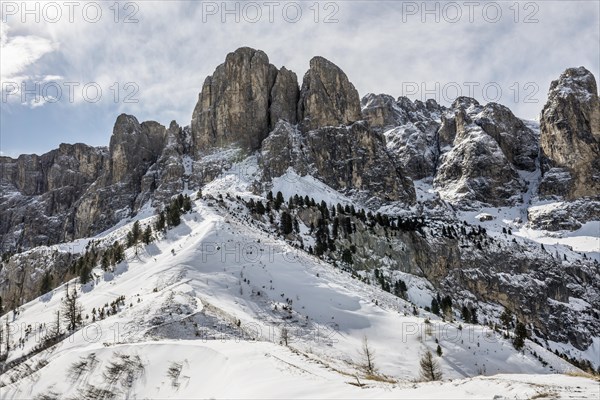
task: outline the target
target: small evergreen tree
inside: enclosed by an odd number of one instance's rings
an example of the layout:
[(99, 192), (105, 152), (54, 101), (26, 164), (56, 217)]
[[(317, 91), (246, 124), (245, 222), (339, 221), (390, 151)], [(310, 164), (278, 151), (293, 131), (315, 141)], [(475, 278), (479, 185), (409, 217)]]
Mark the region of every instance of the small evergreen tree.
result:
[(185, 213), (187, 213), (191, 211), (192, 209), (192, 205), (191, 198), (186, 194), (183, 198), (182, 208)]
[(101, 263), (101, 267), (104, 271), (108, 271), (109, 268), (111, 263), (111, 249), (109, 248), (106, 250), (105, 250), (102, 256)]
[(342, 254), (342, 261), (345, 263), (350, 265), (353, 264), (353, 260), (351, 251), (348, 249), (344, 249), (343, 253)]
[(81, 268), (79, 278), (80, 278), (80, 282), (82, 285), (87, 283), (89, 282), (91, 278), (91, 274), (90, 267), (89, 267), (86, 262)]
[(520, 350), (524, 347), (525, 339), (526, 339), (528, 335), (526, 325), (521, 322), (517, 322), (515, 330), (515, 336), (513, 340), (513, 345), (515, 349)]
[(166, 225), (166, 218), (165, 213), (166, 212), (162, 211), (160, 212), (159, 213), (157, 219), (155, 223), (155, 230), (159, 232), (164, 230)]
[(266, 210), (262, 202), (261, 201), (257, 201), (256, 203), (255, 210), (256, 214), (260, 215), (264, 215), (266, 211)]
[(506, 330), (506, 334), (508, 335), (509, 334), (509, 330), (511, 326), (513, 321), (513, 317), (512, 312), (508, 309), (506, 308), (503, 312), (500, 317), (500, 321), (501, 321)]
[(280, 228), (283, 233), (283, 234), (287, 235), (293, 232), (293, 224), (292, 219), (289, 213), (285, 211), (281, 214)]
[(431, 312), (437, 315), (441, 314), (440, 313), (440, 308), (438, 302), (439, 301), (435, 298), (433, 298), (431, 304)]
[(471, 307), (471, 323), (476, 324), (478, 324), (477, 310), (474, 306), (472, 309)]
[(68, 287), (62, 304), (62, 308), (63, 320), (67, 323), (69, 331), (74, 331), (81, 322), (81, 318), (82, 308), (79, 302), (79, 298), (77, 290), (75, 289), (69, 294)]
[(470, 310), (469, 309), (466, 305), (463, 305), (461, 311), (461, 313), (463, 321), (467, 322), (471, 322), (472, 319)]
[(40, 295), (42, 295), (49, 292), (52, 288), (52, 277), (49, 272), (50, 271), (46, 271), (43, 276), (42, 279), (40, 287)]
[(284, 204), (284, 201), (283, 194), (279, 191), (276, 196), (276, 197), (274, 201), (274, 208), (275, 210), (279, 210), (282, 204)]
[(147, 225), (146, 229), (144, 231), (142, 238), (143, 243), (147, 245), (151, 243), (152, 241), (152, 229), (150, 225)]
[(179, 225), (181, 222), (180, 216), (181, 216), (180, 208), (178, 204), (178, 200), (174, 200), (168, 208), (166, 217), (167, 221), (167, 225), (171, 227), (175, 227)]
[(124, 250), (123, 246), (117, 241), (116, 240), (113, 244), (113, 249), (112, 251), (114, 264), (117, 264), (123, 261), (125, 257)]
[(131, 232), (132, 241), (132, 245), (134, 245), (138, 243), (141, 238), (142, 233), (139, 221), (136, 221), (133, 226)]
[(420, 376), (421, 380), (426, 381), (437, 381), (442, 379), (442, 374), (441, 369), (438, 362), (433, 357), (432, 353), (428, 349), (422, 357), (420, 361)]

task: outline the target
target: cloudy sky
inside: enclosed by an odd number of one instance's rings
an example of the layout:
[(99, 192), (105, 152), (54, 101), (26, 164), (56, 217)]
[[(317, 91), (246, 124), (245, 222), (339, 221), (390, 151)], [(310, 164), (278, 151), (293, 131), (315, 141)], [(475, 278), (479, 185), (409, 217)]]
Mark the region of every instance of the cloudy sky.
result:
[(107, 145), (116, 116), (122, 112), (135, 115), (140, 121), (152, 119), (166, 124), (175, 119), (181, 124), (188, 124), (203, 81), (225, 58), (226, 54), (244, 45), (264, 50), (273, 64), (294, 70), (301, 79), (312, 56), (321, 55), (339, 65), (347, 74), (362, 96), (369, 92), (405, 95), (413, 99), (434, 98), (445, 105), (459, 94), (473, 96), (481, 102), (496, 101), (508, 106), (521, 118), (536, 119), (543, 105), (550, 82), (569, 66), (584, 66), (600, 77), (600, 1), (550, 1), (514, 2), (354, 1), (292, 2), (275, 1), (239, 2), (162, 1), (112, 2), (28, 2), (2, 1), (0, 72), (2, 85), (0, 129), (0, 150), (4, 155), (15, 156), (21, 153), (43, 153), (63, 143), (83, 142), (94, 145)]

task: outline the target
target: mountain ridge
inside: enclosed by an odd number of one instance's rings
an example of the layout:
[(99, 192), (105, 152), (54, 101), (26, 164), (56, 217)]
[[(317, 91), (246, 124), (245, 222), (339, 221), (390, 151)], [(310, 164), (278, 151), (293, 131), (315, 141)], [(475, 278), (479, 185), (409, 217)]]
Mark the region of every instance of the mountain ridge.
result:
[[(147, 210), (163, 210), (173, 195), (201, 190), (245, 160), (257, 157), (248, 170), (239, 172), (252, 178), (251, 192), (261, 198), (281, 183), (281, 177), (293, 177), (292, 184), (310, 176), (355, 205), (390, 218), (424, 218), (426, 235), (413, 231), (392, 234), (379, 220), (376, 230), (354, 215), (348, 217), (355, 228), (348, 238), (338, 239), (321, 255), (333, 263), (359, 242), (371, 251), (353, 253), (355, 270), (372, 270), (385, 263), (392, 270), (416, 274), (430, 281), (438, 291), (458, 298), (467, 294), (471, 302), (490, 302), (509, 309), (530, 326), (539, 338), (570, 344), (583, 352), (600, 336), (600, 323), (593, 310), (600, 308), (600, 290), (597, 279), (599, 252), (592, 249), (577, 251), (558, 244), (547, 252), (527, 231), (551, 230), (562, 236), (600, 221), (600, 192), (594, 182), (599, 174), (600, 109), (595, 78), (584, 67), (569, 69), (552, 85), (539, 129), (518, 119), (508, 108), (491, 102), (482, 106), (474, 99), (460, 97), (449, 107), (385, 95), (368, 94), (361, 99), (343, 70), (321, 57), (314, 57), (300, 87), (294, 72), (273, 66), (264, 52), (244, 47), (230, 54), (205, 81), (189, 126), (181, 127), (174, 121), (167, 127), (153, 121), (140, 122), (133, 116), (122, 114), (117, 118), (108, 147), (92, 147), (82, 144), (64, 145), (40, 156), (0, 157), (0, 231), (3, 259), (0, 274), (0, 294), (7, 309), (12, 309), (38, 296), (43, 271), (52, 273), (54, 286), (77, 275), (71, 271), (76, 255), (44, 255), (46, 268), (40, 268), (41, 248), (101, 234)], [(309, 227), (327, 219), (318, 206), (294, 215)], [(585, 303), (586, 316), (570, 305), (572, 297)], [(315, 239), (291, 235), (300, 244)], [(524, 235), (517, 240), (507, 232), (512, 230)], [(582, 156), (575, 163), (569, 162), (574, 154)], [(475, 224), (480, 225), (476, 234), (469, 236)], [(562, 203), (561, 210), (547, 206)], [(561, 326), (566, 319), (572, 326)]]

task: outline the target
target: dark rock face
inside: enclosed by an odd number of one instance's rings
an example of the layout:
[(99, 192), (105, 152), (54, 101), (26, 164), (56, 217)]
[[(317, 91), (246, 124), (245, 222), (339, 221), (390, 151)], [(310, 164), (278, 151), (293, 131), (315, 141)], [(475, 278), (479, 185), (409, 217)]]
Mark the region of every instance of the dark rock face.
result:
[(361, 119), (360, 102), (358, 93), (343, 71), (334, 64), (322, 57), (314, 57), (310, 62), (310, 70), (304, 75), (298, 106), (298, 119), (301, 123), (302, 130), (306, 131), (327, 126), (348, 125)]
[(262, 151), (259, 158), (265, 181), (283, 175), (290, 166), (300, 175), (311, 174), (333, 188), (348, 194), (360, 195), (363, 191), (384, 201), (400, 200), (409, 203), (414, 202), (415, 196), (414, 187), (386, 151), (384, 137), (380, 134), (372, 131), (366, 122), (359, 122), (343, 127), (327, 127), (313, 130), (304, 134), (285, 122), (281, 122), (263, 143)]
[(166, 128), (154, 121), (139, 123), (135, 117), (121, 113), (115, 124), (109, 147), (109, 164), (108, 168), (83, 195), (77, 202), (74, 218), (74, 237), (80, 237), (93, 234), (108, 228), (137, 210), (135, 206), (135, 200), (141, 192), (142, 178), (150, 166), (156, 162), (166, 144)]
[(547, 103), (542, 110), (540, 128), (541, 133), (540, 142), (544, 179), (540, 186), (540, 194), (547, 196), (560, 196), (570, 200), (585, 197), (600, 197), (600, 102), (597, 90), (596, 80), (592, 74), (583, 67), (567, 69), (560, 77), (551, 84)]
[(312, 152), (315, 167), (323, 181), (334, 188), (344, 191), (365, 191), (385, 201), (401, 200), (410, 203), (414, 202), (415, 194), (412, 182), (404, 177), (402, 170), (395, 163), (385, 150), (385, 143), (383, 135), (371, 131), (366, 123), (357, 122), (348, 127), (336, 128), (332, 127), (315, 130), (308, 133), (307, 142)]
[(407, 121), (407, 114), (405, 110), (397, 105), (395, 100), (392, 96), (385, 94), (381, 94), (377, 95), (370, 93), (361, 98), (361, 109), (362, 119), (368, 121), (370, 125), (376, 129), (382, 130), (387, 130), (406, 123)]
[(498, 143), (507, 159), (518, 169), (529, 171), (535, 171), (536, 167), (536, 161), (538, 154), (538, 139), (533, 131), (530, 129), (505, 106), (495, 103), (489, 103), (484, 106), (482, 111), (474, 118), (474, 122), (479, 126)]
[(297, 104), (300, 96), (297, 77), (294, 72), (282, 67), (278, 72), (275, 82), (271, 90), (270, 123), (270, 129), (274, 129), (279, 120), (286, 121), (293, 125), (297, 123)]
[(303, 176), (313, 172), (311, 165), (312, 161), (312, 150), (307, 147), (306, 138), (295, 127), (284, 121), (280, 121), (275, 128), (263, 142), (259, 158), (259, 162), (262, 168), (263, 176), (263, 181), (270, 181), (274, 178), (284, 175), (290, 166), (300, 175)]
[(34, 155), (23, 155), (16, 159), (0, 156), (0, 187), (2, 191), (0, 198), (0, 246), (3, 252), (20, 247), (25, 249), (36, 246), (49, 244), (68, 239), (75, 233), (71, 218), (77, 201), (86, 190), (108, 167), (108, 152), (106, 148), (96, 148), (82, 144), (69, 145), (61, 144), (59, 148), (40, 156)]
[(191, 125), (195, 151), (206, 151), (213, 147), (224, 147), (235, 144), (251, 151), (257, 150), (276, 122), (281, 118), (292, 123), (296, 122), (295, 106), (298, 100), (298, 87), (295, 74), (283, 68), (279, 72), (274, 65), (270, 64), (267, 56), (264, 52), (245, 47), (228, 54), (225, 63), (218, 66), (212, 76), (206, 78), (196, 106), (193, 113)]

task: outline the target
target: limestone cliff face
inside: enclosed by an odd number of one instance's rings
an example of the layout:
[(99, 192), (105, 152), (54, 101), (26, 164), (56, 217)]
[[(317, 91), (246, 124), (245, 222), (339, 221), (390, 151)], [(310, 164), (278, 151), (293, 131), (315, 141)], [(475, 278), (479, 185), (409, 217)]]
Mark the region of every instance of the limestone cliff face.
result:
[(305, 134), (288, 124), (282, 121), (264, 142), (259, 158), (265, 181), (284, 174), (290, 166), (301, 175), (310, 174), (318, 178), (331, 187), (359, 199), (377, 198), (379, 202), (392, 201), (415, 202), (415, 192), (411, 181), (406, 178), (402, 170), (390, 156), (385, 147), (385, 140), (382, 134), (372, 131), (366, 121), (361, 121), (348, 126), (318, 128)]
[(511, 205), (521, 200), (522, 193), (526, 190), (525, 183), (519, 179), (518, 170), (535, 172), (538, 151), (537, 136), (524, 122), (514, 116), (509, 109), (493, 102), (482, 107), (474, 98), (458, 97), (449, 108), (441, 106), (431, 99), (426, 102), (414, 101), (401, 97), (395, 102), (391, 96), (369, 94), (362, 99), (362, 114), (375, 129), (384, 132), (388, 150), (395, 158), (409, 177), (416, 180), (432, 180), (443, 199), (461, 207), (469, 207), (474, 204)]
[(262, 141), (280, 118), (292, 123), (296, 122), (295, 106), (297, 102), (298, 84), (293, 73), (284, 68), (280, 71), (271, 63), (264, 52), (245, 47), (228, 54), (224, 63), (217, 67), (213, 75), (206, 78), (196, 106), (193, 113), (191, 127), (196, 151), (206, 151), (213, 147), (224, 147), (235, 144), (252, 151), (258, 149)]
[(313, 57), (310, 62), (310, 68), (304, 76), (298, 106), (298, 119), (303, 130), (309, 130), (327, 126), (348, 125), (361, 119), (360, 102), (358, 93), (344, 72), (334, 64), (322, 57)]
[(59, 148), (42, 155), (22, 155), (15, 159), (0, 156), (0, 186), (2, 195), (0, 197), (0, 246), (3, 252), (20, 248), (25, 249), (40, 245), (50, 244), (69, 239), (75, 233), (71, 218), (75, 205), (81, 196), (98, 178), (108, 167), (108, 152), (106, 148), (96, 148), (82, 144), (61, 144)]
[(540, 123), (540, 145), (544, 178), (540, 186), (540, 194), (544, 196), (558, 196), (571, 200), (583, 197), (600, 197), (600, 104), (595, 77), (584, 67), (567, 69), (560, 77), (551, 84), (547, 103), (542, 111)]
[(136, 209), (136, 198), (141, 192), (142, 178), (146, 173), (150, 166), (156, 162), (166, 143), (167, 131), (165, 127), (153, 121), (140, 123), (131, 115), (121, 114), (117, 119), (114, 126), (109, 148), (109, 164), (107, 169), (82, 196), (77, 202), (74, 218), (74, 237), (81, 237), (94, 234), (113, 225), (123, 218), (129, 217)]
[(489, 103), (485, 105), (480, 113), (474, 117), (474, 123), (479, 126), (498, 143), (503, 153), (511, 164), (517, 169), (524, 170), (531, 172), (536, 169), (536, 160), (538, 156), (538, 139), (533, 131), (530, 129), (505, 106), (495, 103)]
[(440, 156), (439, 163), (434, 180), (434, 186), (439, 190), (443, 197), (453, 202), (462, 203), (475, 201), (490, 204), (495, 206), (513, 204), (521, 200), (520, 194), (526, 190), (526, 186), (520, 179), (516, 170), (505, 155), (497, 141), (472, 120), (462, 106), (457, 106), (455, 113), (455, 136), (452, 147)]

